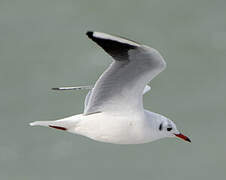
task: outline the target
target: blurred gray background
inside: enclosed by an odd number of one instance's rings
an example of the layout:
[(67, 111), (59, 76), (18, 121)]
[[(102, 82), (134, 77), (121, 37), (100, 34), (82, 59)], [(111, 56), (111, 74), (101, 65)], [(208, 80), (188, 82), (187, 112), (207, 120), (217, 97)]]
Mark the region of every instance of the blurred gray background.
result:
[[(161, 179), (186, 180), (197, 179), (201, 180), (224, 179), (226, 175), (226, 129), (226, 102), (226, 70), (226, 0), (169, 0), (77, 0), (0, 0), (0, 179), (15, 180), (38, 180), (42, 179), (55, 180), (63, 179), (68, 180), (76, 179), (83, 180), (89, 179), (110, 180), (120, 179), (127, 180), (139, 179), (163, 180)], [(159, 50), (165, 58), (168, 65), (167, 69), (151, 82), (152, 90), (144, 96), (145, 108), (165, 115), (175, 121), (184, 134), (188, 135), (192, 140), (191, 144), (175, 139), (165, 139), (142, 145), (115, 145), (96, 142), (83, 137), (51, 129), (39, 127), (35, 128), (29, 127), (29, 122), (40, 120), (53, 120), (83, 112), (83, 102), (87, 91), (53, 92), (51, 87), (93, 84), (111, 61), (110, 57), (86, 37), (86, 30), (96, 30), (120, 35), (151, 46)]]

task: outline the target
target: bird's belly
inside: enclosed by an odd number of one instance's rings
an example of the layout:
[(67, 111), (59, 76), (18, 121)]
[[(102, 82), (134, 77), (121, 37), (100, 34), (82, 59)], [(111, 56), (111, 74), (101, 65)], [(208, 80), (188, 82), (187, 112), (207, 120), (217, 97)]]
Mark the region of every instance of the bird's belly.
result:
[(91, 117), (88, 117), (88, 116), (81, 121), (78, 125), (75, 130), (78, 134), (88, 137), (97, 141), (112, 143), (119, 144), (139, 144), (148, 142), (152, 141), (149, 136), (149, 138), (148, 139), (143, 128), (141, 120), (137, 118), (125, 116), (120, 115), (120, 116), (101, 115), (101, 112), (100, 114), (88, 115)]

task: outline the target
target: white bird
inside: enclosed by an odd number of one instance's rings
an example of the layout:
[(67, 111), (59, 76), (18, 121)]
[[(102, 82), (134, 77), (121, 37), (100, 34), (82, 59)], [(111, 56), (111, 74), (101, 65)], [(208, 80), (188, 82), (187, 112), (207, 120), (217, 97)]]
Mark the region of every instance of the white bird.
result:
[(96, 82), (94, 86), (67, 87), (55, 88), (52, 89), (59, 90), (84, 89), (90, 89), (85, 99), (84, 112), (80, 114), (54, 121), (38, 121), (30, 123), (31, 126), (44, 126), (64, 130), (68, 132), (85, 136), (97, 141), (119, 144), (138, 144), (150, 142), (159, 139), (167, 137), (178, 137), (186, 141), (191, 142), (190, 139), (179, 132), (174, 122), (164, 116), (144, 109), (143, 106), (143, 94), (150, 90), (150, 86), (146, 85), (150, 81), (162, 71), (166, 68), (166, 64), (163, 58), (158, 51), (152, 48), (121, 37), (119, 37), (99, 32), (93, 32), (89, 31), (86, 35), (104, 49), (109, 55), (113, 57), (113, 61)]

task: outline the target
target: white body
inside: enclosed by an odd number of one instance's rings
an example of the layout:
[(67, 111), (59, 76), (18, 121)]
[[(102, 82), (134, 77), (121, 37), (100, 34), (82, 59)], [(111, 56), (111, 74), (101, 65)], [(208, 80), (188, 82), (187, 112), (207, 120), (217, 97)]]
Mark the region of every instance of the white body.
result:
[(110, 113), (95, 113), (87, 116), (82, 114), (77, 115), (65, 118), (60, 120), (54, 121), (38, 121), (30, 124), (33, 126), (35, 125), (46, 126), (53, 125), (66, 127), (68, 132), (85, 136), (97, 141), (118, 144), (138, 144), (150, 142), (162, 138), (166, 136), (164, 134), (160, 135), (157, 130), (159, 122), (168, 118), (156, 113), (154, 113), (146, 110), (142, 113), (137, 114), (132, 112), (130, 114)]
[(155, 131), (155, 121), (164, 117), (158, 114), (153, 113), (145, 111), (147, 112), (140, 114), (133, 114), (131, 111), (131, 115), (125, 114), (98, 113), (87, 116), (80, 116), (81, 120), (78, 123), (73, 129), (69, 130), (69, 132), (76, 133), (89, 137), (95, 140), (104, 142), (120, 144), (137, 144), (150, 142), (161, 138)]

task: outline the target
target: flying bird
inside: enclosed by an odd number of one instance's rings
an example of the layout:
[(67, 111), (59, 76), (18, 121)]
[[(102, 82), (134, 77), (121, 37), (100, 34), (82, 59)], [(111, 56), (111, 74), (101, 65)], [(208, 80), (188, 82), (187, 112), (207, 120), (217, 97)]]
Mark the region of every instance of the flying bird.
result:
[(87, 31), (87, 36), (97, 44), (113, 58), (112, 62), (99, 78), (93, 86), (64, 87), (56, 88), (52, 88), (55, 90), (65, 90), (88, 89), (89, 91), (85, 99), (84, 108), (84, 113), (62, 119), (53, 121), (38, 121), (30, 123), (31, 126), (44, 126), (61, 130), (76, 134), (85, 136), (94, 140), (104, 142), (118, 144), (139, 144), (146, 143), (163, 138), (170, 137), (178, 137), (186, 141), (191, 142), (189, 138), (180, 132), (173, 121), (166, 117), (157, 113), (146, 110), (143, 106), (143, 95), (151, 89), (148, 83), (156, 76), (166, 68), (166, 63), (160, 53), (155, 49), (128, 39), (100, 32)]

